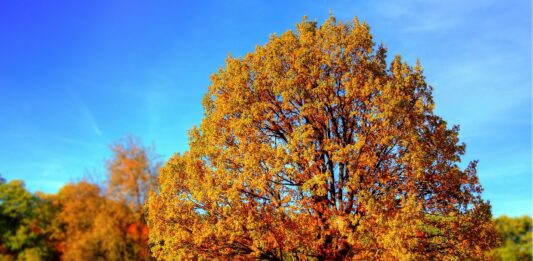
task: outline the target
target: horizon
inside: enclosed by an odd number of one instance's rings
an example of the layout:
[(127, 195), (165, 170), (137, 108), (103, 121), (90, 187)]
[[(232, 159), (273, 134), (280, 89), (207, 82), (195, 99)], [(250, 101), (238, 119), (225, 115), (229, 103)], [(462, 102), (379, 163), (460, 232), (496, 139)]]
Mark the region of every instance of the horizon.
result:
[(105, 172), (104, 159), (111, 157), (109, 145), (130, 134), (142, 140), (145, 145), (155, 144), (164, 161), (174, 154), (188, 149), (188, 130), (201, 122), (203, 115), (202, 99), (210, 83), (209, 77), (223, 66), (227, 56), (241, 57), (268, 41), (270, 35), (293, 29), (304, 16), (322, 23), (332, 12), (338, 21), (349, 21), (356, 17), (369, 24), (376, 44), (384, 43), (388, 50), (388, 61), (398, 53), (412, 66), (420, 59), (427, 82), (434, 87), (435, 113), (448, 122), (448, 126), (460, 124), (460, 140), (468, 145), (461, 166), (473, 160), (479, 159), (478, 176), (484, 189), (483, 198), (491, 201), (493, 216), (514, 216), (531, 215), (531, 155), (531, 1), (463, 1), (421, 3), (415, 0), (391, 3), (383, 1), (356, 3), (341, 1), (320, 1), (305, 5), (305, 1), (269, 5), (262, 2), (236, 1), (231, 6), (210, 1), (211, 6), (166, 2), (162, 5), (116, 2), (103, 4), (62, 2), (36, 3), (30, 7), (21, 3), (0, 3), (0, 92), (0, 118), (4, 123), (0, 128), (0, 174), (7, 180), (22, 179), (30, 191), (57, 192), (62, 185), (79, 179), (87, 172), (103, 176)]

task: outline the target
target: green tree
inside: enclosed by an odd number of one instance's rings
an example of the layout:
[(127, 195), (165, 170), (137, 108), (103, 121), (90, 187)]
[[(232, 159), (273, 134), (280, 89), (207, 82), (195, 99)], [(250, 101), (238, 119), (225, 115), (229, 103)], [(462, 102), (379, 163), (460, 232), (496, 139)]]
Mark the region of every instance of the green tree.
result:
[(12, 258), (22, 260), (48, 260), (57, 258), (57, 254), (52, 237), (51, 225), (56, 212), (49, 197), (41, 193), (34, 195), (25, 189), (22, 181), (16, 179), (6, 183), (3, 179), (0, 183), (0, 255), (4, 255), (5, 258)]
[(533, 246), (532, 223), (531, 216), (513, 217), (502, 216), (495, 219), (497, 229), (500, 235), (502, 242), (501, 246), (493, 251), (494, 257), (498, 260), (507, 260), (511, 261), (526, 260), (533, 260), (532, 250)]

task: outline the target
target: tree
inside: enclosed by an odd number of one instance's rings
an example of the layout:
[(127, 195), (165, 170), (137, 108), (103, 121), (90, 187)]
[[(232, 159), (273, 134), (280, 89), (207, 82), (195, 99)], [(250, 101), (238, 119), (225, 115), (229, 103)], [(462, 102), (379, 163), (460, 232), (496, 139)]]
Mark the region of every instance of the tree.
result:
[(149, 259), (148, 236), (145, 218), (145, 210), (144, 205), (149, 192), (155, 185), (159, 165), (156, 161), (155, 149), (152, 147), (144, 147), (140, 141), (131, 137), (127, 137), (124, 141), (120, 141), (111, 146), (113, 156), (107, 160), (108, 178), (108, 194), (111, 198), (125, 203), (132, 211), (135, 215), (135, 221), (130, 226), (130, 232), (137, 243), (137, 255), (143, 259)]
[(127, 232), (128, 224), (132, 223), (134, 219), (133, 214), (125, 205), (106, 199), (102, 194), (101, 189), (96, 185), (84, 181), (74, 184), (66, 184), (59, 192), (57, 198), (61, 211), (58, 216), (59, 228), (55, 236), (59, 242), (59, 247), (62, 253), (62, 260), (136, 260), (133, 248), (133, 239), (129, 237)]
[(368, 25), (355, 19), (352, 23), (341, 23), (331, 17), (322, 25), (305, 20), (296, 26), (298, 30), (272, 36), (268, 43), (241, 58), (228, 58), (224, 67), (211, 77), (211, 84), (204, 99), (205, 117), (199, 126), (190, 130), (190, 151), (170, 159), (160, 173), (158, 192), (152, 193), (149, 202), (150, 239), (153, 253), (158, 259), (191, 258), (258, 258), (275, 260), (288, 259), (405, 259), (426, 260), (486, 258), (485, 251), (494, 247), (496, 243), (489, 203), (481, 199), (482, 188), (478, 181), (475, 161), (463, 169), (458, 165), (466, 147), (458, 139), (459, 126), (448, 127), (446, 122), (433, 112), (432, 88), (426, 82), (420, 65), (409, 66), (397, 55), (387, 67), (385, 47), (374, 45)]
[(145, 148), (140, 141), (132, 137), (127, 137), (124, 141), (120, 141), (111, 146), (113, 156), (107, 160), (108, 178), (108, 187), (110, 195), (120, 200), (124, 200), (133, 211), (142, 217), (144, 211), (143, 207), (149, 191), (153, 186), (157, 176), (158, 165), (155, 161), (155, 153), (153, 148)]
[(40, 193), (34, 195), (25, 189), (23, 181), (17, 180), (13, 180), (7, 183), (0, 176), (0, 260), (9, 260), (13, 259), (20, 260), (49, 260), (57, 258), (57, 252), (54, 247), (54, 242), (51, 238), (52, 234), (51, 225), (57, 211), (53, 206), (50, 196)]
[(496, 260), (533, 260), (532, 247), (533, 243), (532, 224), (530, 216), (515, 217), (515, 218), (504, 216), (502, 216), (495, 219), (497, 229), (502, 239), (502, 245), (496, 249), (495, 249), (493, 253)]

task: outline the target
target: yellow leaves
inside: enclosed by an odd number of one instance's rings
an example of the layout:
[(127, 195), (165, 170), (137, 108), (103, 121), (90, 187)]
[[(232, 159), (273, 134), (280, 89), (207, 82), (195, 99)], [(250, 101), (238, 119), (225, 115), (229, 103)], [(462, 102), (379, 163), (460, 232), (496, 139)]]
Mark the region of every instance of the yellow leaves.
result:
[(61, 257), (66, 260), (84, 260), (93, 259), (104, 256), (107, 260), (122, 260), (138, 253), (132, 253), (131, 242), (125, 231), (127, 225), (132, 224), (134, 221), (131, 211), (124, 205), (107, 199), (100, 193), (100, 189), (96, 185), (85, 182), (81, 182), (76, 184), (69, 184), (62, 188), (58, 195), (58, 199), (61, 209), (57, 221), (61, 229), (55, 237), (61, 242), (61, 246), (64, 251)]
[[(476, 199), (480, 192), (473, 167), (461, 172), (455, 165), (465, 148), (458, 143), (457, 128), (448, 129), (445, 122), (432, 112), (431, 88), (426, 84), (419, 63), (413, 69), (397, 56), (388, 68), (385, 62), (386, 50), (381, 47), (375, 49), (368, 25), (357, 20), (352, 23), (338, 22), (332, 17), (322, 25), (304, 20), (296, 26), (298, 30), (272, 36), (268, 43), (242, 58), (228, 58), (224, 67), (211, 77), (211, 85), (204, 99), (205, 117), (200, 126), (190, 131), (190, 152), (171, 159), (161, 173), (159, 192), (149, 204), (153, 244), (161, 244), (153, 249), (162, 260), (177, 255), (207, 259), (248, 258), (284, 259), (317, 257), (325, 259), (384, 259), (388, 260), (442, 258), (450, 256), (431, 249), (429, 243), (413, 237), (424, 226), (430, 226), (432, 221), (424, 218), (424, 213), (446, 216), (452, 213), (466, 214), (464, 205), (480, 205)], [(440, 221), (440, 225), (456, 231), (461, 219), (450, 218)], [(447, 247), (463, 243), (454, 237), (446, 237), (443, 244)], [(476, 243), (464, 247), (465, 251), (474, 251)]]
[(331, 151), (332, 159), (333, 161), (345, 164), (349, 163), (349, 162), (354, 160), (360, 152), (362, 148), (365, 144), (365, 137), (361, 137), (363, 138), (356, 140), (358, 141), (353, 144), (348, 144), (343, 147), (337, 145), (337, 146), (326, 147), (325, 149), (328, 151)]
[(153, 148), (145, 148), (139, 141), (129, 136), (123, 143), (114, 144), (111, 148), (114, 154), (112, 158), (107, 161), (108, 177), (108, 186), (110, 196), (120, 200), (124, 200), (139, 216), (142, 215), (142, 211), (146, 196), (151, 188), (155, 183), (155, 176), (157, 173), (158, 164), (152, 161), (154, 156)]
[(326, 185), (330, 175), (329, 173), (318, 173), (314, 175), (303, 184), (302, 189), (309, 192), (313, 195), (321, 196), (325, 196), (327, 193), (327, 189)]

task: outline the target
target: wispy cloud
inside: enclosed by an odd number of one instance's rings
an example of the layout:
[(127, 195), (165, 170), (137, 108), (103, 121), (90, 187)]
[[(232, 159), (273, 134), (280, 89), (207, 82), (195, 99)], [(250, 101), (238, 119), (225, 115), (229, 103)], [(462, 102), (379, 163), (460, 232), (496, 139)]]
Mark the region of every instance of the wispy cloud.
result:
[(464, 19), (468, 18), (470, 13), (476, 12), (488, 6), (492, 5), (494, 1), (490, 0), (482, 1), (471, 1), (453, 0), (447, 1), (425, 0), (410, 0), (406, 1), (379, 1), (374, 6), (376, 11), (381, 17), (396, 20), (403, 26), (398, 26), (399, 29), (409, 32), (421, 33), (445, 31), (461, 25)]
[(167, 75), (154, 71), (150, 73), (150, 79), (147, 90), (145, 90), (142, 107), (144, 116), (147, 123), (147, 130), (150, 138), (154, 138), (159, 133), (168, 129), (168, 125), (165, 121), (171, 111), (170, 97), (172, 97), (171, 89), (177, 84)]
[(97, 121), (92, 112), (86, 103), (75, 93), (71, 90), (68, 90), (69, 93), (79, 110), (81, 115), (80, 120), (81, 120), (83, 125), (87, 126), (93, 133), (99, 137), (103, 137), (104, 136), (102, 131)]
[(84, 103), (80, 102), (80, 109), (84, 118), (87, 122), (91, 128), (92, 130), (97, 136), (101, 137), (104, 135), (103, 134), (94, 116), (88, 106)]
[(148, 121), (149, 132), (152, 132), (156, 131), (162, 123), (162, 117), (163, 111), (167, 103), (167, 97), (164, 92), (156, 89), (152, 89), (146, 94), (144, 103), (146, 116)]
[(41, 173), (41, 177), (44, 178), (48, 178), (53, 177), (62, 176), (67, 174), (63, 166), (64, 164), (58, 159), (53, 159), (52, 161), (46, 162)]

